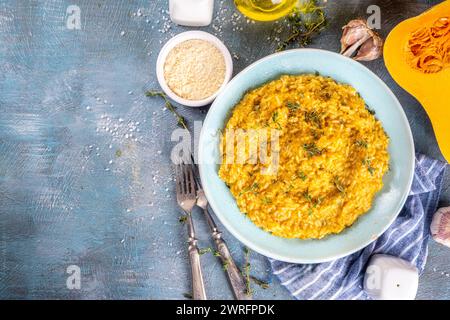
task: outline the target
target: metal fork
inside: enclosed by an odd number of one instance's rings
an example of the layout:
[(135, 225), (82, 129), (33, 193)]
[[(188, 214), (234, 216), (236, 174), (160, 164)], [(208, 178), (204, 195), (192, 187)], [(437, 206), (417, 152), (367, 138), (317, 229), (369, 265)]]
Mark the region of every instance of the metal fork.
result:
[(188, 232), (188, 249), (192, 275), (192, 281), (193, 299), (198, 300), (206, 300), (206, 296), (202, 273), (200, 261), (200, 256), (198, 246), (191, 214), (192, 210), (196, 203), (196, 187), (191, 164), (185, 164), (184, 163), (176, 165), (176, 187), (177, 201), (180, 207), (182, 208), (186, 215), (186, 221)]
[(246, 284), (242, 274), (234, 261), (226, 243), (222, 238), (222, 234), (219, 230), (208, 210), (208, 203), (199, 178), (197, 166), (194, 166), (195, 174), (195, 180), (197, 184), (197, 206), (203, 210), (206, 219), (211, 232), (211, 235), (215, 243), (216, 247), (226, 271), (230, 285), (231, 285), (234, 295), (237, 300), (252, 300), (251, 296), (248, 293)]

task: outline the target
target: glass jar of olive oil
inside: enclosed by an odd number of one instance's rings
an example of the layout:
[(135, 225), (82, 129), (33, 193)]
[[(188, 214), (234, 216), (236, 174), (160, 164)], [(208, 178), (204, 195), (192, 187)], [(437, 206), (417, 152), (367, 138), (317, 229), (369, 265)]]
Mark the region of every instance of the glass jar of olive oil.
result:
[(246, 16), (251, 19), (259, 21), (269, 21), (276, 20), (285, 16), (291, 12), (296, 5), (299, 0), (234, 0), (236, 6), (239, 11)]

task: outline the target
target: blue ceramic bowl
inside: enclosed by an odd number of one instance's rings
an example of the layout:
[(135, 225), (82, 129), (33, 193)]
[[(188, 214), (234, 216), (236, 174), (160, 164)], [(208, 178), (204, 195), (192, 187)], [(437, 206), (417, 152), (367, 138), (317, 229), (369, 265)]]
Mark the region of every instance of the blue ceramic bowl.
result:
[[(386, 230), (397, 216), (405, 202), (412, 183), (414, 166), (414, 146), (411, 132), (407, 119), (399, 102), (383, 81), (361, 64), (343, 56), (332, 52), (314, 49), (297, 49), (271, 55), (252, 64), (237, 75), (225, 88), (212, 105), (205, 120), (199, 140), (199, 153), (200, 173), (206, 195), (213, 210), (222, 223), (234, 236), (251, 249), (271, 258), (293, 263), (317, 263), (333, 260), (350, 254), (368, 245)], [(233, 108), (248, 90), (259, 86), (284, 74), (315, 73), (331, 77), (339, 82), (352, 85), (361, 95), (368, 105), (376, 111), (376, 116), (381, 122), (390, 139), (389, 149), (391, 170), (384, 176), (384, 188), (377, 194), (371, 209), (357, 220), (353, 225), (337, 235), (331, 235), (319, 240), (286, 239), (274, 236), (257, 227), (239, 210), (233, 197), (225, 183), (218, 177), (219, 159), (219, 133), (225, 126)]]

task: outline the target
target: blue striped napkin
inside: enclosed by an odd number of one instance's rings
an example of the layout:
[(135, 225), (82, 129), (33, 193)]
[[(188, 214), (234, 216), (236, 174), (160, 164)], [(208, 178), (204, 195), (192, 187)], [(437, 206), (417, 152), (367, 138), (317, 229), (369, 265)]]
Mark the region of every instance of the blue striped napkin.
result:
[(417, 153), (414, 179), (411, 190), (404, 207), (398, 217), (389, 229), (375, 241), (360, 251), (346, 257), (330, 262), (319, 264), (294, 264), (274, 260), (270, 260), (273, 272), (296, 299), (371, 299), (363, 290), (362, 285), (366, 264), (371, 256), (376, 253), (382, 253), (396, 256), (409, 261), (417, 266), (420, 272), (424, 270), (428, 251), (427, 244), (430, 233), (429, 228), (433, 214), (437, 207), (446, 164)]

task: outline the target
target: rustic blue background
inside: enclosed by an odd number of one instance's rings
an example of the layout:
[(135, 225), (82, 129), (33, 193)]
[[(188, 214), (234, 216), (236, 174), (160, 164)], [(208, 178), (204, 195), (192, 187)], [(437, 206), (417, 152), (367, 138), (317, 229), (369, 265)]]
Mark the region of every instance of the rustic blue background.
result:
[[(173, 35), (188, 29), (175, 26), (168, 19), (167, 0), (132, 1), (128, 0), (105, 1), (93, 0), (0, 1), (0, 298), (74, 298), (78, 299), (105, 298), (141, 299), (160, 298), (181, 299), (190, 289), (184, 227), (179, 223), (169, 157), (172, 146), (169, 135), (176, 127), (174, 119), (159, 100), (146, 98), (143, 92), (156, 87), (155, 63), (159, 48)], [(279, 25), (271, 23), (254, 24), (236, 14), (232, 1), (216, 1), (214, 25), (202, 29), (215, 34), (224, 41), (234, 56), (235, 72), (276, 49)], [(386, 35), (395, 24), (428, 8), (427, 1), (329, 1), (327, 7), (331, 25), (311, 46), (338, 51), (340, 27), (353, 17), (366, 16), (367, 5), (378, 4), (382, 9), (382, 35)], [(436, 158), (441, 158), (430, 123), (422, 107), (409, 95), (394, 83), (380, 60), (365, 64), (378, 74), (394, 91), (407, 113), (414, 135), (417, 150)], [(418, 298), (450, 299), (450, 250), (431, 242), (429, 261), (425, 274), (421, 278)], [(232, 298), (220, 262), (209, 254), (202, 259), (209, 298)], [(286, 299), (290, 296), (271, 275), (265, 257), (251, 253), (252, 274), (271, 283), (269, 290), (255, 287), (255, 298)], [(82, 269), (81, 290), (67, 290), (66, 285), (66, 268), (74, 263)], [(81, 10), (81, 30), (69, 30), (66, 26), (68, 5), (77, 5)], [(212, 246), (201, 215), (195, 212), (201, 247)], [(203, 119), (207, 109), (179, 108), (191, 122)], [(242, 247), (233, 237), (225, 233), (237, 262), (243, 264)], [(448, 206), (450, 199), (449, 178), (447, 174), (441, 203)]]

